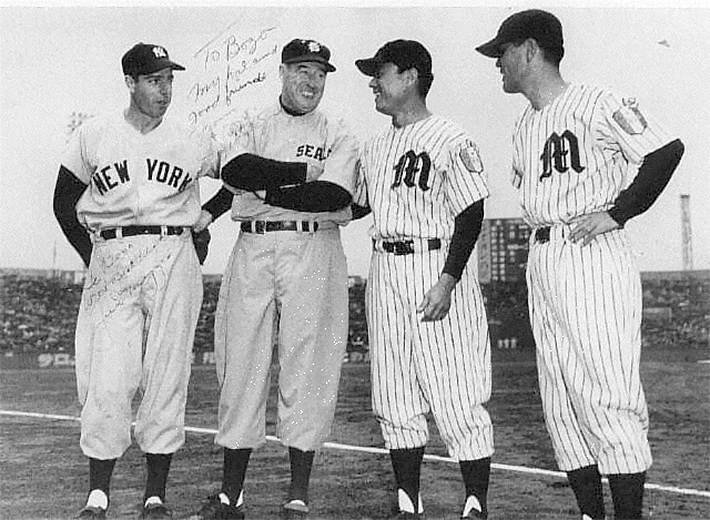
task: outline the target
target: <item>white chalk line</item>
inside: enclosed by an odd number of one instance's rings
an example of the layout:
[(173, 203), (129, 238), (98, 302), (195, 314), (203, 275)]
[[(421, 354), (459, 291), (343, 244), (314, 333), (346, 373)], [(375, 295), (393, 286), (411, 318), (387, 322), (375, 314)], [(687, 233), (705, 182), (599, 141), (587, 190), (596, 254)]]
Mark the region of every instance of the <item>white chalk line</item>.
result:
[[(496, 463), (492, 463), (491, 468), (520, 473), (549, 476), (566, 480), (566, 474), (563, 472)], [(350, 451), (382, 455), (388, 455), (389, 451), (383, 448), (367, 447), (330, 442), (325, 442), (323, 448), (345, 451)], [(690, 489), (646, 483), (644, 488), (648, 489), (698, 497), (710, 498), (710, 491)], [(15, 411), (0, 410), (0, 415), (45, 419), (80, 422), (80, 418), (62, 415)], [(214, 435), (218, 432), (215, 429), (185, 426), (185, 432)], [(454, 458), (425, 454), (424, 459), (436, 462), (457, 463)], [(279, 439), (274, 436), (267, 435), (266, 440), (271, 442), (280, 443)]]

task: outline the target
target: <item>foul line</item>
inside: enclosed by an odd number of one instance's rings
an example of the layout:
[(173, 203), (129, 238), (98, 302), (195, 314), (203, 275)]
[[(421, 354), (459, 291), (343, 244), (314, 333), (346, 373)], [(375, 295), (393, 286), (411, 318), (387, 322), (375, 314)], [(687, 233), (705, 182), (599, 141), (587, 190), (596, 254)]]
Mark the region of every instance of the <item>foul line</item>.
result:
[[(549, 476), (564, 479), (568, 478), (564, 472), (510, 465), (504, 464), (492, 463), (491, 468), (514, 472)], [(336, 450), (360, 452), (372, 454), (385, 455), (389, 454), (388, 450), (381, 448), (357, 446), (331, 442), (324, 442), (323, 447)], [(662, 491), (691, 496), (710, 498), (710, 491), (705, 491), (646, 483), (645, 489)], [(80, 418), (62, 415), (0, 410), (0, 415), (69, 421), (80, 422)], [(218, 431), (214, 429), (185, 426), (185, 432), (216, 435)], [(423, 459), (437, 462), (458, 463), (454, 458), (425, 454)], [(271, 442), (280, 443), (279, 439), (274, 436), (267, 435), (266, 440)]]

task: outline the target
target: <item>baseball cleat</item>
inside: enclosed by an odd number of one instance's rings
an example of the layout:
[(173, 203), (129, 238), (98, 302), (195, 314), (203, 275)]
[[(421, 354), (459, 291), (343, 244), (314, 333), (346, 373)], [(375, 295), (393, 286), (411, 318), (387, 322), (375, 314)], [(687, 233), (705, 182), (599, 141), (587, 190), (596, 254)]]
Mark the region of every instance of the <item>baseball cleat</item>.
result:
[(173, 517), (171, 510), (166, 507), (162, 502), (155, 502), (144, 505), (140, 517), (141, 520), (160, 520), (169, 519)]
[(475, 519), (480, 519), (484, 520), (487, 519), (487, 515), (476, 496), (470, 495), (467, 499), (465, 504), (461, 518), (462, 520)]
[(79, 512), (76, 518), (79, 519), (106, 519), (106, 509), (98, 507), (92, 506), (86, 506)]
[(190, 520), (243, 520), (245, 516), (243, 503), (240, 499), (239, 506), (234, 506), (228, 503), (228, 499), (224, 493), (220, 492), (210, 496), (206, 500), (198, 513), (190, 517)]
[(285, 519), (294, 519), (307, 518), (309, 511), (309, 507), (303, 500), (295, 499), (291, 500), (283, 506), (284, 513)]

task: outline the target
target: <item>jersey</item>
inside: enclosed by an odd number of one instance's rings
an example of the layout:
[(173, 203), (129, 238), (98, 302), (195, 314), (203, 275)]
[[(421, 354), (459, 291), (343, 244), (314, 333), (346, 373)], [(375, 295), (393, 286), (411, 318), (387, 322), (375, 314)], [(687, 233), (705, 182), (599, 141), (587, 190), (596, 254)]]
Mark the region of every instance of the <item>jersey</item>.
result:
[(365, 144), (361, 159), (361, 180), (353, 201), (360, 205), (370, 204), (374, 216), (373, 238), (438, 238), (448, 240), (453, 234), (455, 217), (473, 203), (488, 196), (489, 192), (478, 148), (464, 129), (440, 116), (432, 115), (421, 121), (399, 128), (392, 125)]
[[(335, 183), (352, 194), (354, 190), (353, 173), (357, 159), (358, 144), (343, 119), (331, 119), (318, 109), (304, 115), (294, 116), (286, 112), (281, 105), (277, 104), (266, 109), (249, 121), (241, 122), (239, 132), (230, 145), (225, 147), (224, 163), (242, 153), (251, 153), (269, 159), (288, 162), (304, 162), (316, 165), (324, 169), (316, 180)], [(235, 194), (232, 207), (232, 219), (239, 221), (260, 219), (265, 220), (307, 220), (317, 222), (332, 222), (342, 225), (350, 221), (351, 216), (350, 207), (335, 212), (309, 213), (285, 209), (264, 203), (264, 192), (253, 192), (242, 190), (231, 190)]]
[(197, 220), (201, 210), (198, 178), (202, 176), (219, 177), (218, 156), (210, 138), (190, 135), (186, 128), (168, 119), (147, 134), (142, 134), (125, 120), (123, 112), (115, 112), (88, 120), (78, 128), (63, 157), (62, 164), (88, 187), (77, 204), (78, 221), (92, 231), (110, 227), (138, 225), (192, 226)]
[(567, 223), (575, 217), (594, 212), (608, 210), (621, 192), (633, 179), (636, 167), (646, 155), (671, 141), (671, 136), (649, 115), (640, 111), (635, 99), (619, 99), (608, 90), (592, 86), (572, 84), (562, 94), (541, 110), (536, 110), (529, 104), (516, 123), (513, 141), (514, 149), (512, 172), (512, 184), (519, 189), (524, 219), (533, 227)]

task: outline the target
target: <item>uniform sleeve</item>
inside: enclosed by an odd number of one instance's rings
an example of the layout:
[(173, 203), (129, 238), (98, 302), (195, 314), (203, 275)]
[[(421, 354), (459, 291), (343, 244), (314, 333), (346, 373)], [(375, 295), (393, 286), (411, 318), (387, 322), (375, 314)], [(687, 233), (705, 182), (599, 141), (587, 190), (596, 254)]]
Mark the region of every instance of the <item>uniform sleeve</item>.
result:
[(624, 98), (620, 99), (610, 92), (606, 90), (601, 98), (600, 109), (597, 120), (597, 130), (609, 146), (618, 147), (629, 161), (638, 165), (645, 156), (669, 143), (674, 139), (661, 124), (642, 108), (634, 98)]
[(364, 207), (369, 206), (367, 188), (364, 165), (364, 154), (360, 153), (356, 166), (356, 173), (355, 186), (353, 194), (353, 202), (359, 206)]
[(469, 136), (465, 135), (452, 141), (449, 151), (449, 168), (447, 172), (447, 195), (456, 216), (474, 203), (487, 197), (489, 193), (483, 165), (477, 145)]
[(349, 194), (353, 194), (355, 190), (358, 149), (359, 148), (357, 139), (351, 132), (343, 120), (339, 120), (334, 124), (333, 135), (332, 143), (330, 147), (330, 152), (324, 163), (324, 171), (318, 178), (319, 181), (326, 181), (336, 184), (346, 190)]
[(93, 150), (95, 149), (97, 132), (93, 131), (95, 125), (91, 121), (87, 121), (76, 129), (69, 143), (63, 153), (60, 161), (62, 166), (76, 177), (83, 184), (88, 185), (96, 168), (95, 161), (92, 159), (94, 155)]
[(207, 177), (219, 179), (221, 167), (221, 146), (215, 134), (209, 130), (201, 133), (198, 139), (198, 151), (200, 158), (200, 170), (197, 177)]

